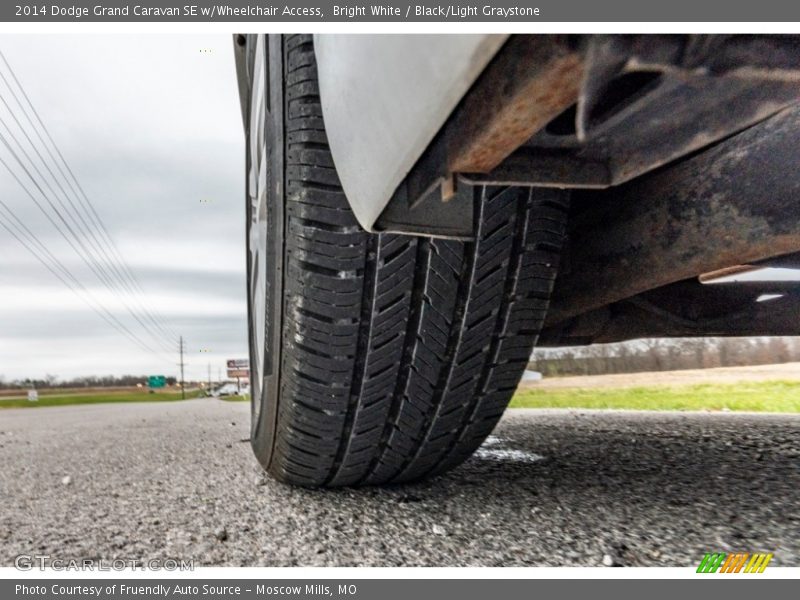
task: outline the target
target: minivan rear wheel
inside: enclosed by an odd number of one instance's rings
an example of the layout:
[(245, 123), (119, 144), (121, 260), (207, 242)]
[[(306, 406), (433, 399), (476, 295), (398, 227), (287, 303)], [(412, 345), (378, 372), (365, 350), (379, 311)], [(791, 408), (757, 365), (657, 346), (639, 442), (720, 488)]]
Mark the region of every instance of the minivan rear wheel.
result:
[(252, 374), (252, 447), (262, 466), (280, 481), (307, 486), (343, 486), (408, 481), (443, 472), (461, 463), (479, 446), (501, 417), (523, 373), (545, 316), (563, 241), (568, 204), (565, 191), (506, 187), (475, 187), (476, 240), (467, 242), (393, 234), (367, 234), (358, 224), (341, 189), (325, 132), (311, 35), (271, 36), (264, 52), (267, 92), (261, 154), (248, 145), (249, 178), (248, 259), (249, 315)]

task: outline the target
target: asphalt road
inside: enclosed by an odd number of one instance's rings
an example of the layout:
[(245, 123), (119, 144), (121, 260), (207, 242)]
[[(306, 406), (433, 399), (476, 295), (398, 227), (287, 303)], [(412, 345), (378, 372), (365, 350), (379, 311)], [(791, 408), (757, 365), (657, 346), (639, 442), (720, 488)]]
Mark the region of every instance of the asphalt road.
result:
[(0, 565), (11, 566), (16, 554), (49, 554), (55, 558), (194, 558), (197, 565), (335, 566), (456, 565), (567, 565), (676, 566), (696, 564), (704, 552), (737, 550), (774, 552), (773, 565), (800, 565), (800, 417), (783, 415), (602, 413), (583, 411), (510, 411), (481, 453), (453, 473), (425, 483), (386, 488), (321, 491), (292, 488), (262, 477), (247, 442), (249, 409), (245, 403), (200, 400), (183, 402), (0, 410)]

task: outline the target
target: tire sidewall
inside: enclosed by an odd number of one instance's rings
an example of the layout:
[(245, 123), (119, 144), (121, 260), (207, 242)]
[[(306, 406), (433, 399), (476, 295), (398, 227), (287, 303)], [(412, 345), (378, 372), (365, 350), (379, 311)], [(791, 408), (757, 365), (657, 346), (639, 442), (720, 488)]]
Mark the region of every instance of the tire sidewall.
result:
[[(257, 338), (255, 334), (255, 317), (253, 304), (252, 257), (249, 249), (250, 231), (253, 224), (251, 203), (248, 197), (246, 236), (247, 244), (248, 338), (251, 369), (251, 445), (256, 456), (265, 469), (269, 469), (274, 445), (280, 381), (280, 356), (282, 327), (284, 240), (284, 140), (283, 35), (266, 35), (265, 43), (269, 46), (265, 63), (267, 92), (271, 110), (266, 110), (264, 138), (267, 165), (266, 188), (267, 231), (266, 236), (267, 253), (266, 280), (266, 311), (263, 356), (264, 360), (263, 379), (257, 382), (253, 368), (257, 363)], [(251, 166), (248, 158), (248, 173)]]

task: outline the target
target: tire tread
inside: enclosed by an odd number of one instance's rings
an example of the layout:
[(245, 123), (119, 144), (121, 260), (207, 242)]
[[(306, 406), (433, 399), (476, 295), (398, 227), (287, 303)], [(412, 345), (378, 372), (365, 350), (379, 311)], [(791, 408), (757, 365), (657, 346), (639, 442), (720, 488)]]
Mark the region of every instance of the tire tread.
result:
[(568, 206), (563, 192), (508, 188), (479, 188), (475, 203), (478, 228), (475, 243), (390, 234), (369, 234), (360, 229), (342, 191), (324, 131), (311, 35), (284, 37), (285, 82), (286, 235), (282, 373), (275, 447), (269, 470), (282, 481), (309, 486), (379, 484), (412, 480), (448, 470), (469, 457), (499, 420), (520, 378), (545, 315), (563, 239)]

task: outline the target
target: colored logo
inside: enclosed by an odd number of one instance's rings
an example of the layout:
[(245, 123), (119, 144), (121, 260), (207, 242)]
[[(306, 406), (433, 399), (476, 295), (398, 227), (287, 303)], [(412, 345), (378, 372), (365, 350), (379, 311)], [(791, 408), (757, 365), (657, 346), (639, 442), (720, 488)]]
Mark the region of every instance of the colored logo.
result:
[(706, 553), (700, 563), (696, 572), (701, 573), (763, 573), (773, 556), (773, 553), (752, 553), (742, 552), (740, 553)]

